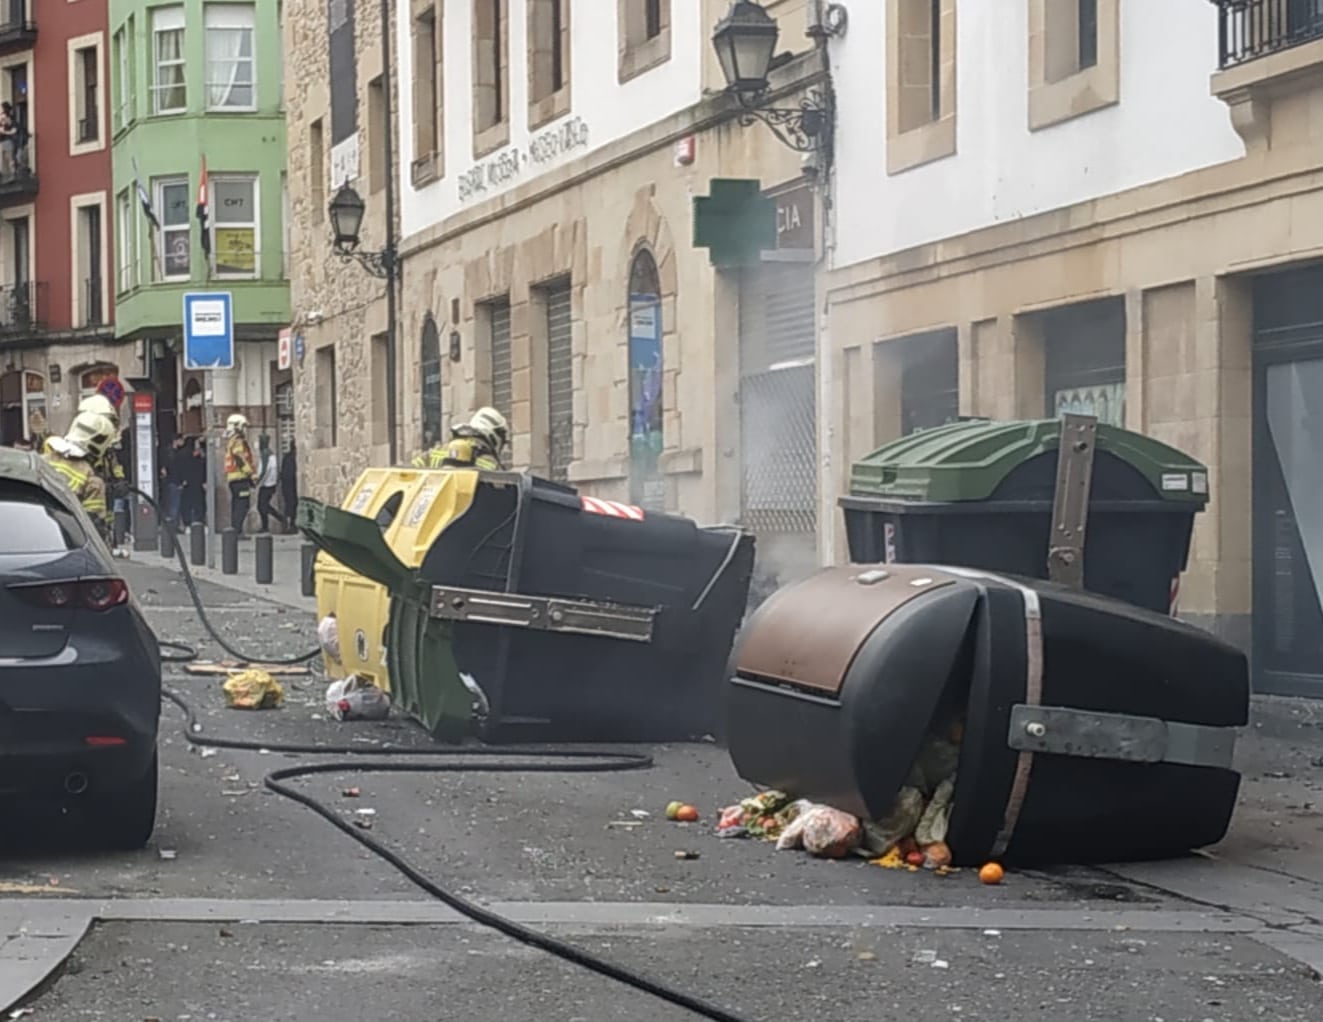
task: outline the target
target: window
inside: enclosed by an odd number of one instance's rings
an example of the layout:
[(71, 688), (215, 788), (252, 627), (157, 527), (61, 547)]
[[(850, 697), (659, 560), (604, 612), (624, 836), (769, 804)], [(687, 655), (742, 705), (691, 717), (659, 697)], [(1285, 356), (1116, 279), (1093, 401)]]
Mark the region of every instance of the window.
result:
[(619, 48), (618, 80), (623, 83), (668, 61), (671, 54), (671, 0), (616, 0), (620, 33)]
[(279, 42), (277, 48), (278, 70), (278, 110), (285, 111), (285, 63), (284, 58), (285, 54), (284, 33), (283, 3), (277, 2), (277, 22)]
[(327, 207), (325, 192), (326, 169), (323, 122), (320, 118), (310, 124), (309, 131), (308, 182), (307, 186), (310, 205), (310, 219), (313, 224), (322, 223)]
[(317, 348), (315, 360), (315, 416), (316, 446), (320, 448), (334, 448), (338, 443), (337, 398), (337, 371), (334, 344)]
[(112, 56), (116, 75), (112, 83), (113, 90), (112, 131), (118, 131), (127, 124), (125, 96), (129, 85), (128, 71), (129, 67), (125, 29), (121, 28), (113, 35)]
[(368, 83), (367, 98), (368, 174), (370, 191), (374, 193), (384, 188), (388, 165), (385, 132), (386, 103), (383, 78), (379, 76)]
[(137, 285), (137, 262), (138, 242), (134, 204), (134, 197), (130, 189), (125, 189), (118, 194), (116, 200), (116, 215), (118, 279), (117, 292), (127, 292)]
[(415, 14), (413, 25), (413, 158), (411, 173), (414, 186), (418, 187), (440, 176), (442, 172), (440, 156), (443, 137), (443, 80), (440, 60), (441, 46), (441, 26), (436, 6), (428, 6)]
[(1044, 128), (1114, 104), (1119, 101), (1119, 0), (1030, 0), (1030, 32), (1029, 119), (1031, 131)]
[(76, 518), (38, 487), (6, 479), (0, 486), (0, 511), (6, 526), (0, 533), (0, 554), (17, 554), (24, 555), (61, 553), (78, 549), (87, 541)]
[(422, 427), (424, 449), (431, 447), (443, 434), (442, 360), (440, 335), (436, 319), (429, 313), (424, 320), (421, 341), (420, 364)]
[(887, 172), (895, 174), (955, 153), (956, 0), (897, 0), (887, 6)]
[(529, 126), (534, 129), (569, 111), (569, 79), (571, 48), (569, 25), (569, 0), (528, 0), (528, 58), (529, 72)]
[(290, 233), (291, 224), (290, 205), (290, 198), (288, 184), (288, 176), (286, 172), (281, 172), (282, 229), (282, 243), (281, 274), (283, 279), (289, 279), (290, 273), (290, 252), (291, 248)]
[(103, 209), (100, 202), (77, 206), (74, 227), (74, 249), (77, 269), (74, 285), (74, 323), (80, 327), (98, 327), (104, 322), (103, 235)]
[(630, 498), (633, 503), (655, 510), (663, 510), (665, 505), (664, 480), (660, 470), (659, 461), (664, 445), (663, 384), (663, 346), (662, 298), (659, 274), (655, 259), (648, 249), (638, 251), (631, 267), (628, 289), (628, 347), (630, 414), (629, 426), (630, 446)]
[(383, 445), (389, 443), (389, 421), (387, 413), (387, 358), (388, 336), (384, 332), (373, 336), (371, 340), (371, 362), (370, 371), (372, 400), (371, 419), (371, 435), (373, 445)]
[(255, 110), (254, 8), (252, 4), (230, 3), (208, 3), (204, 9), (207, 80), (207, 106), (209, 110)]
[(154, 114), (180, 113), (186, 109), (187, 101), (185, 70), (185, 32), (184, 9), (182, 5), (151, 9), (154, 71), (152, 90)]
[(70, 153), (75, 155), (103, 148), (101, 69), (103, 41), (101, 34), (94, 34), (67, 39), (67, 93), (69, 105), (69, 137)]
[(160, 270), (164, 280), (188, 279), (191, 272), (191, 253), (189, 183), (187, 177), (157, 180), (153, 204), (161, 226), (159, 233), (161, 249), (160, 258)]
[(116, 58), (116, 66), (118, 73), (116, 84), (118, 97), (117, 104), (117, 113), (120, 126), (125, 127), (133, 123), (136, 118), (136, 73), (137, 65), (135, 59), (136, 47), (134, 18), (130, 16), (119, 34), (123, 45)]
[(506, 143), (508, 139), (508, 102), (509, 80), (508, 55), (508, 0), (475, 0), (474, 34), (474, 110), (476, 155), (483, 155)]
[(258, 259), (256, 251), (258, 234), (257, 182), (256, 176), (212, 178), (212, 243), (216, 276), (252, 278), (258, 275)]

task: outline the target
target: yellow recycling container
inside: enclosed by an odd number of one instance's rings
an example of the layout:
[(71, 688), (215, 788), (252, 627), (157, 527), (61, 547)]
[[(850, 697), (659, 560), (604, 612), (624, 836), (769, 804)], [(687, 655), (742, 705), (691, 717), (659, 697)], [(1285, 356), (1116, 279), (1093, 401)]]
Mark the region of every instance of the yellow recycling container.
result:
[[(417, 569), (439, 532), (468, 509), (477, 485), (477, 472), (470, 470), (436, 470), (375, 468), (364, 471), (341, 504), (344, 510), (376, 521), (392, 551), (406, 566)], [(390, 609), (389, 590), (321, 552), (314, 562), (318, 621), (332, 615), (336, 618), (340, 658), (323, 657), (328, 676), (336, 679), (359, 674), (386, 692), (392, 691), (384, 645)]]

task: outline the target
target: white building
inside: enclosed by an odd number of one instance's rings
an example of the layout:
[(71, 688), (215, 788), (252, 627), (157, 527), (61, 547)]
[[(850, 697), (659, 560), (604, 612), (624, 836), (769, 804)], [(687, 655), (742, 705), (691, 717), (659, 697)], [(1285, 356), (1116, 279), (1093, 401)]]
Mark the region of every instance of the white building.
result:
[[(1253, 650), (1258, 684), (1280, 691), (1323, 691), (1323, 479), (1317, 458), (1300, 456), (1323, 440), (1313, 408), (1323, 406), (1323, 151), (1317, 131), (1323, 112), (1323, 7), (1311, 0), (1130, 0), (901, 0), (883, 5), (855, 2), (848, 35), (832, 44), (839, 112), (835, 190), (839, 226), (822, 290), (827, 308), (822, 363), (830, 381), (832, 446), (822, 491), (842, 492), (851, 461), (898, 434), (961, 414), (1036, 419), (1081, 400), (1106, 418), (1180, 447), (1210, 466), (1212, 502), (1199, 521), (1180, 600), (1182, 614)], [(844, 557), (840, 520), (832, 515), (823, 542), (829, 555)]]

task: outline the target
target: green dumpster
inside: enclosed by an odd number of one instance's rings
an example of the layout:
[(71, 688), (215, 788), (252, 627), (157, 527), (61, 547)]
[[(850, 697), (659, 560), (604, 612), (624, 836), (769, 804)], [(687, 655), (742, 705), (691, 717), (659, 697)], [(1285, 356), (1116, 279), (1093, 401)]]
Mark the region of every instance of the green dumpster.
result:
[[(927, 563), (951, 565), (1046, 579), (1052, 514), (1062, 420), (1006, 421), (971, 419), (916, 433), (882, 447), (853, 465), (849, 494), (841, 498), (851, 559), (857, 563)], [(1085, 548), (1084, 588), (1165, 614), (1173, 612), (1178, 578), (1186, 567), (1195, 516), (1208, 504), (1209, 492), (1207, 467), (1176, 449), (1142, 434), (1099, 423), (1097, 429)]]

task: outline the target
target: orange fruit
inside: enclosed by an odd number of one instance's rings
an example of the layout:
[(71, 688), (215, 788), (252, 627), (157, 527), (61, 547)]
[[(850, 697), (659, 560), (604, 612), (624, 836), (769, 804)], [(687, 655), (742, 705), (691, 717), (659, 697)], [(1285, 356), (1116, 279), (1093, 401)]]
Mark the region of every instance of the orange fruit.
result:
[(980, 868), (978, 876), (981, 882), (986, 885), (997, 885), (1004, 879), (1005, 873), (1003, 867), (999, 864), (995, 862), (989, 862)]
[(699, 820), (699, 812), (693, 805), (685, 805), (680, 807), (676, 814), (675, 819), (681, 822), (695, 822)]
[(908, 853), (905, 857), (905, 861), (909, 866), (918, 867), (922, 866), (925, 860), (924, 853), (917, 851)]

